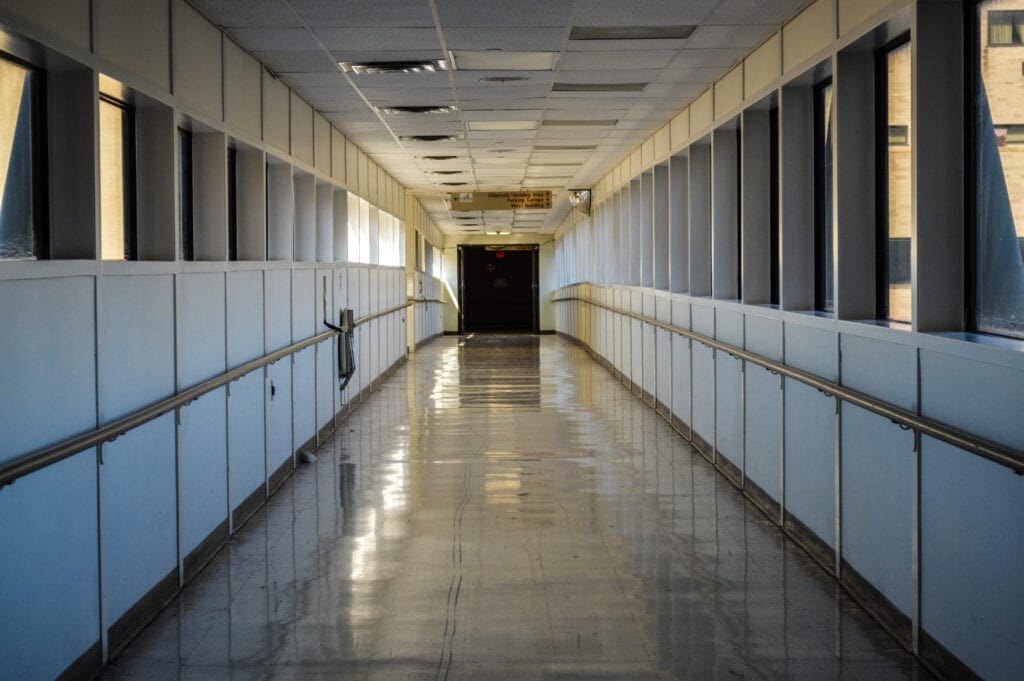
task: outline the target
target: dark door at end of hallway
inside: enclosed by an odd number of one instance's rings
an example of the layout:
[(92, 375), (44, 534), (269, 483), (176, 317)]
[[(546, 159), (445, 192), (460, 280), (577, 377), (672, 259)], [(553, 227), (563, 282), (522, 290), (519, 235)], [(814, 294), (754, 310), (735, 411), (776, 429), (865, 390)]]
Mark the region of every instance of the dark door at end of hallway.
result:
[(485, 332), (538, 332), (537, 280), (537, 246), (530, 245), (506, 249), (490, 246), (460, 246), (460, 293), (462, 312), (460, 323), (462, 333)]

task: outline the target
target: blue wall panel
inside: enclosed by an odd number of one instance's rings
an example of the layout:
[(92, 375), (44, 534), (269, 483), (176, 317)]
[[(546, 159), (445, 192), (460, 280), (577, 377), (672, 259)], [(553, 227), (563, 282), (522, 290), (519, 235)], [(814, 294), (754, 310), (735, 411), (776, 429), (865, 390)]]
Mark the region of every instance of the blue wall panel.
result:
[(266, 482), (266, 468), (264, 442), (265, 433), (264, 416), (264, 381), (262, 369), (248, 374), (230, 385), (229, 410), (229, 431), (228, 436), (230, 487), (230, 507), (233, 511), (254, 491)]
[(53, 679), (100, 639), (99, 618), (99, 558), (97, 554), (98, 523), (95, 449), (90, 449), (19, 480), (15, 484), (0, 491), (0, 618), (1, 677), (11, 679)]
[(794, 515), (830, 546), (835, 547), (835, 401), (792, 379), (785, 379), (785, 448), (786, 510)]
[(181, 512), (181, 550), (183, 558), (190, 553), (227, 518), (228, 507), (227, 490), (227, 468), (226, 389), (222, 387), (201, 397), (180, 410), (179, 445), (179, 481)]
[[(8, 388), (0, 391), (0, 461), (11, 459), (56, 442), (65, 437), (91, 429), (96, 426), (95, 325), (94, 279), (90, 277), (73, 278), (0, 281), (0, 316), (4, 330), (0, 335), (0, 372)], [(54, 334), (55, 324), (59, 324), (60, 332)]]
[(967, 454), (951, 446), (923, 436), (921, 472), (921, 566), (922, 627), (981, 676), (992, 681), (1009, 681), (1020, 678), (1019, 652), (1024, 644), (1024, 579), (1024, 502), (1024, 477), (1014, 475), (1005, 468)]
[(716, 352), (715, 377), (716, 382), (715, 393), (716, 404), (715, 415), (716, 449), (733, 464), (742, 470), (743, 440), (742, 383), (741, 361), (723, 352)]
[(103, 447), (103, 464), (100, 468), (101, 518), (101, 538), (103, 549), (104, 626), (109, 627), (177, 565), (177, 511), (174, 413), (170, 413), (129, 432)]
[(843, 557), (906, 615), (913, 615), (913, 563), (914, 481), (916, 465), (913, 451), (913, 434), (900, 428), (889, 420), (849, 404), (844, 404), (842, 410), (842, 535)]
[(761, 367), (748, 364), (744, 373), (745, 387), (745, 427), (746, 431), (745, 454), (745, 469), (747, 477), (776, 501), (781, 501), (781, 467), (780, 436), (782, 423), (780, 378)]

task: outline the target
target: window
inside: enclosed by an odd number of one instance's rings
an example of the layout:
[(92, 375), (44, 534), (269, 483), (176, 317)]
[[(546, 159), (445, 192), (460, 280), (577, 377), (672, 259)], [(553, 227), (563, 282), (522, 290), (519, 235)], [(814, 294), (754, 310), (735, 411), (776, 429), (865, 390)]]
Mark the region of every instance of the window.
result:
[(46, 188), (43, 99), (43, 73), (0, 55), (0, 192), (0, 260), (29, 260), (47, 257), (46, 220)]
[(988, 26), (988, 46), (1003, 46), (1024, 45), (1024, 11), (1012, 10), (1001, 10), (987, 12)]
[(228, 249), (228, 260), (233, 261), (238, 260), (238, 252), (237, 245), (238, 241), (237, 180), (237, 150), (230, 147), (227, 151), (227, 191)]
[(877, 316), (881, 319), (904, 322), (911, 322), (912, 185), (911, 180), (911, 142), (909, 133), (911, 118), (911, 50), (908, 36), (903, 36), (878, 52), (876, 64), (879, 143), (876, 150), (877, 168), (876, 172), (878, 211), (877, 215), (876, 268)]
[(192, 135), (190, 131), (179, 128), (177, 132), (178, 160), (178, 210), (179, 259), (191, 261), (195, 259), (194, 246), (193, 195)]
[(777, 306), (780, 302), (780, 255), (779, 204), (779, 119), (777, 107), (772, 107), (769, 111), (769, 239), (770, 303)]
[(103, 95), (99, 103), (99, 139), (101, 242), (101, 255), (104, 260), (135, 260), (135, 195), (134, 126), (133, 111), (127, 104)]
[(831, 136), (833, 109), (833, 85), (830, 77), (814, 87), (814, 152), (815, 254), (814, 261), (815, 283), (815, 308), (821, 311), (834, 312), (833, 195), (833, 141)]
[[(1021, 55), (1014, 50), (991, 50), (994, 45), (1021, 44), (1021, 27), (1024, 23), (1024, 11), (986, 11), (1003, 3), (990, 1), (978, 3), (973, 38), (970, 100), (972, 124), (969, 132), (973, 156), (970, 160), (971, 182), (969, 193), (973, 217), (968, 237), (968, 325), (976, 331), (1024, 338), (1024, 207), (1024, 145), (1020, 134), (1024, 129), (1024, 97), (1020, 97)], [(986, 42), (985, 18), (988, 22)]]

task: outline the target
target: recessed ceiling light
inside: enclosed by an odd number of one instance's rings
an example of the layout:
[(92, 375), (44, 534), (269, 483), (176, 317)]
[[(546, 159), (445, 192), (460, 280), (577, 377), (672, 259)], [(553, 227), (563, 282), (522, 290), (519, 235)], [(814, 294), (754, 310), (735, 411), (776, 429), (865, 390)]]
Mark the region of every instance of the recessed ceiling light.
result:
[(524, 76), (490, 76), (488, 77), (483, 77), (478, 79), (479, 83), (498, 84), (528, 81), (528, 78)]
[(359, 74), (412, 73), (433, 72), (447, 70), (448, 66), (446, 60), (401, 60), (397, 61), (383, 61), (353, 62), (345, 61), (337, 62), (343, 71)]
[(597, 145), (536, 145), (535, 150), (561, 151), (568, 150), (595, 150)]
[(647, 83), (563, 83), (555, 82), (552, 87), (552, 92), (637, 92), (641, 91), (646, 87)]
[(696, 25), (666, 25), (664, 26), (599, 26), (595, 27), (581, 26), (573, 27), (570, 34), (570, 40), (642, 40), (665, 39), (688, 39), (695, 29)]
[(522, 131), (533, 130), (537, 127), (537, 122), (532, 120), (524, 121), (517, 121), (511, 120), (509, 121), (469, 121), (467, 124), (470, 131)]
[(477, 51), (460, 51), (452, 51), (453, 62), (458, 70), (464, 70), (539, 71), (548, 71), (553, 70), (558, 54), (557, 52)]
[(413, 142), (430, 142), (451, 141), (461, 139), (461, 136), (457, 135), (407, 135), (399, 137), (402, 141)]
[(618, 119), (578, 119), (574, 120), (567, 119), (542, 120), (542, 126), (613, 126), (618, 123)]
[(457, 107), (449, 105), (405, 106), (407, 105), (393, 106), (379, 107), (377, 110), (382, 113), (389, 114), (438, 114), (451, 113), (457, 110)]

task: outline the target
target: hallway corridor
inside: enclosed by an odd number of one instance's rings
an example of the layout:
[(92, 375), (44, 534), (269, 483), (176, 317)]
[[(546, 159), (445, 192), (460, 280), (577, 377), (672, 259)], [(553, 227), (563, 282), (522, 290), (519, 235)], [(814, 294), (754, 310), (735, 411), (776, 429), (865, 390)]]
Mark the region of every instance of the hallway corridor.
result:
[(813, 562), (659, 418), (578, 347), (554, 336), (447, 336), (423, 348), (348, 419), (318, 452), (319, 462), (301, 467), (164, 612), (107, 669), (103, 679), (517, 679), (860, 679), (873, 681), (932, 678)]

